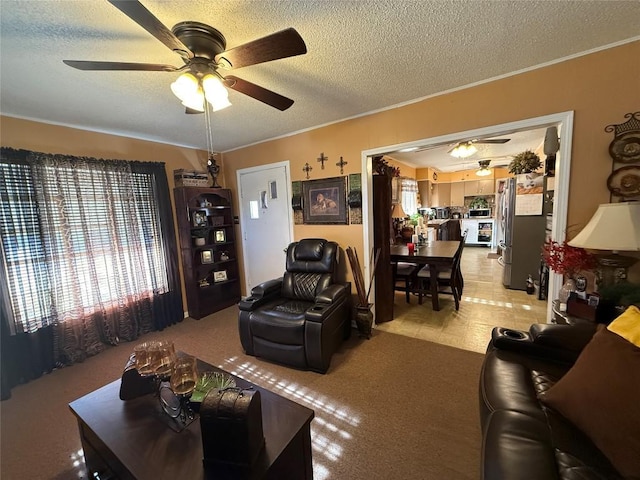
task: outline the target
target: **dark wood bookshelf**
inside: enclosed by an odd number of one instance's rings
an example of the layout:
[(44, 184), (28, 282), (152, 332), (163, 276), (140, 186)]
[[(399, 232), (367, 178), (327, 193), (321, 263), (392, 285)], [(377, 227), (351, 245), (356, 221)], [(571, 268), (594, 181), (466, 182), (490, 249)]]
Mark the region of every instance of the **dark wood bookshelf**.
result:
[[(240, 300), (240, 286), (231, 191), (227, 189), (200, 187), (179, 187), (174, 189), (174, 193), (179, 233), (179, 237), (189, 316), (198, 319), (235, 304)], [(201, 235), (205, 244), (195, 245), (195, 235)]]

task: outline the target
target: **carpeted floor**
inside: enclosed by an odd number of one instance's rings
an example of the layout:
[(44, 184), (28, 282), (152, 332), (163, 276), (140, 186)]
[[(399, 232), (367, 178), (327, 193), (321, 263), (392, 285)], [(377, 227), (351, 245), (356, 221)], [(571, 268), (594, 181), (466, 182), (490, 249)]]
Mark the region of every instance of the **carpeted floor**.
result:
[[(237, 333), (237, 309), (233, 307), (198, 321), (188, 319), (163, 331), (146, 335), (144, 339), (171, 339), (177, 348), (190, 353), (313, 409), (317, 415), (312, 423), (314, 480), (337, 479), (477, 479), (480, 473), (481, 436), (478, 415), (477, 383), (483, 355), (377, 330), (370, 340), (359, 339), (355, 333), (334, 357), (330, 371), (325, 375), (295, 370), (247, 356), (242, 352)], [(75, 420), (68, 407), (69, 402), (119, 377), (134, 344), (126, 343), (110, 349), (77, 365), (59, 370), (13, 390), (11, 399), (0, 403), (1, 421), (1, 458), (0, 477), (4, 479), (44, 479), (67, 480), (87, 477), (77, 453), (81, 448)], [(72, 465), (79, 458), (80, 464)]]

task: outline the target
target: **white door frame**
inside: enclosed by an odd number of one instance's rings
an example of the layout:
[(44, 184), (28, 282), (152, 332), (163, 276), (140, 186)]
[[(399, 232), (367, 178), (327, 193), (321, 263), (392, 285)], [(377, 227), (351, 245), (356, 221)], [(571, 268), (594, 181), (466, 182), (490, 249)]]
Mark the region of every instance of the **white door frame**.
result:
[[(363, 266), (365, 271), (364, 277), (367, 281), (370, 277), (369, 267), (370, 263), (369, 252), (373, 245), (373, 204), (371, 200), (372, 182), (372, 165), (368, 158), (373, 155), (378, 155), (403, 148), (420, 147), (431, 144), (445, 144), (454, 143), (463, 138), (467, 138), (505, 135), (514, 132), (548, 127), (557, 124), (561, 133), (561, 138), (559, 154), (560, 161), (556, 163), (556, 169), (554, 199), (554, 206), (551, 237), (553, 241), (562, 242), (566, 234), (569, 191), (569, 186), (574, 114), (573, 110), (564, 112), (460, 132), (361, 151), (362, 176), (367, 180), (362, 182), (363, 222)], [(549, 281), (549, 291), (547, 303), (547, 322), (553, 318), (552, 305), (553, 299), (557, 298), (562, 282), (562, 276), (550, 270)], [(375, 299), (375, 283), (372, 288)]]
[[(243, 252), (247, 251), (246, 238), (248, 220), (243, 213), (242, 202), (241, 179), (242, 174), (254, 173), (259, 171), (282, 167), (285, 167), (285, 199), (291, 199), (291, 188), (290, 161), (283, 161), (236, 170), (236, 180), (238, 187), (238, 196), (240, 203), (239, 213), (242, 244)], [(293, 226), (294, 222), (292, 210), (288, 208), (289, 238), (289, 243), (293, 242), (294, 234)], [(243, 262), (243, 266), (245, 281), (245, 290), (249, 296), (252, 287), (249, 282), (246, 262)]]

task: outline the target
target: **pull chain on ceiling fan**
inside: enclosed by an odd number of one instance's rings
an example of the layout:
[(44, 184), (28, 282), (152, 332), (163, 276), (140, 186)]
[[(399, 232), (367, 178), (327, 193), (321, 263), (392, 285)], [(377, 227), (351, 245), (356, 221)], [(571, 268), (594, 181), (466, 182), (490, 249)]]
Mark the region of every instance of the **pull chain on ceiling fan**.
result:
[(87, 71), (139, 71), (184, 72), (171, 86), (172, 91), (185, 105), (187, 113), (202, 113), (205, 109), (204, 99), (210, 103), (214, 112), (230, 105), (226, 87), (244, 94), (282, 111), (290, 107), (294, 101), (275, 92), (232, 75), (223, 76), (218, 69), (231, 70), (307, 53), (305, 42), (295, 29), (289, 28), (227, 50), (225, 37), (216, 29), (200, 22), (188, 21), (179, 23), (170, 30), (137, 0), (106, 0), (173, 51), (180, 55), (185, 64), (181, 67), (159, 64), (93, 61), (62, 60), (65, 64), (77, 69)]

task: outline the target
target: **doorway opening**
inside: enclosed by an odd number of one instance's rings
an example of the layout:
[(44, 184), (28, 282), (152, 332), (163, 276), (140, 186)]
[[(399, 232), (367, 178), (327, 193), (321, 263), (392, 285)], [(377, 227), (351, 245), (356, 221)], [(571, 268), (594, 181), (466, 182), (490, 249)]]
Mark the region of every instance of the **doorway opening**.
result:
[[(556, 126), (561, 133), (560, 149), (557, 156), (552, 224), (551, 229), (551, 239), (555, 241), (562, 241), (566, 233), (569, 183), (573, 126), (573, 111), (555, 114), (465, 131), (367, 150), (362, 152), (362, 171), (365, 178), (362, 187), (363, 209), (363, 241), (365, 258), (363, 263), (367, 271), (370, 263), (369, 254), (373, 245), (373, 222), (372, 177), (373, 171), (371, 157), (402, 149), (421, 148), (432, 145), (445, 145), (458, 142), (470, 138), (483, 138), (507, 135), (517, 132)], [(550, 272), (546, 318), (548, 322), (552, 317), (552, 300), (557, 297), (558, 292), (562, 284), (562, 279), (560, 275)], [(375, 280), (371, 290), (375, 296)], [(365, 278), (370, 278), (370, 272), (366, 271)]]

